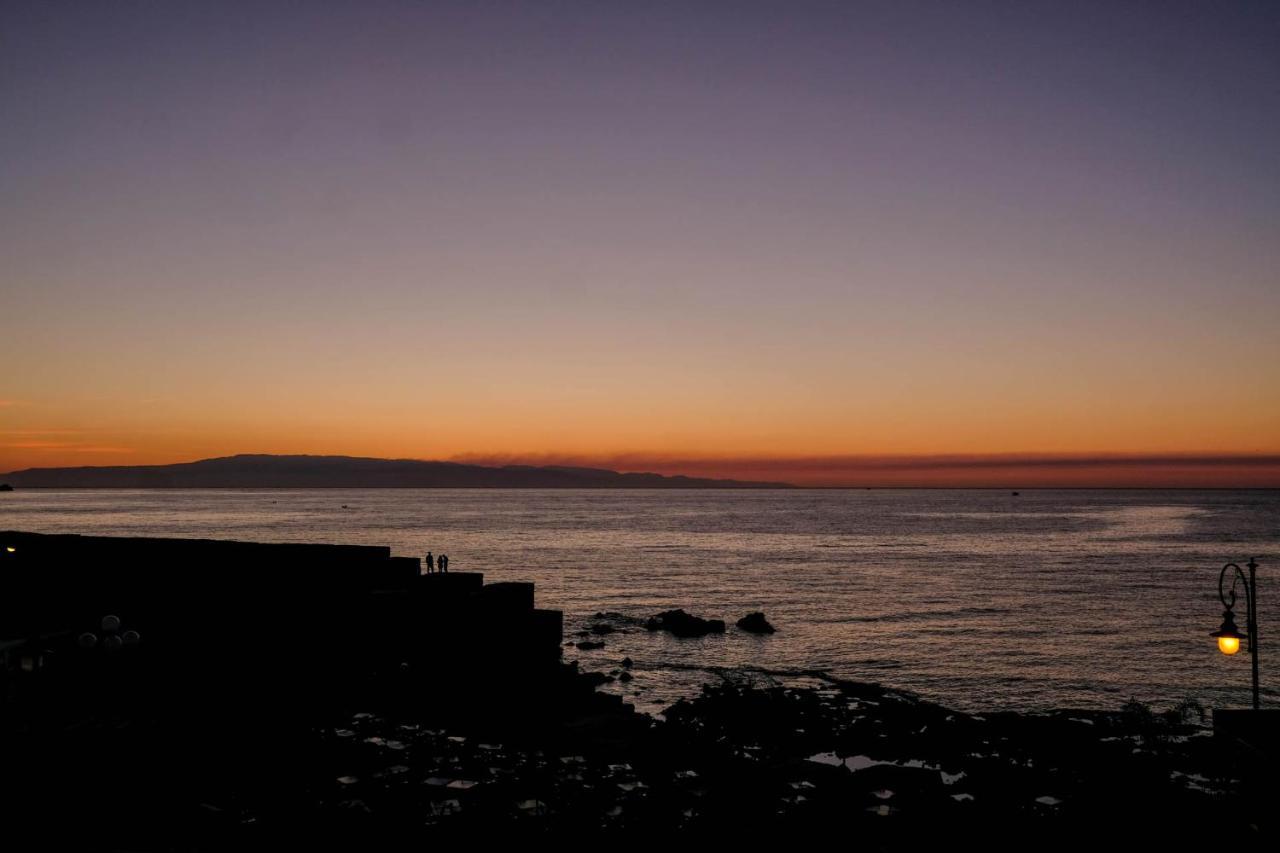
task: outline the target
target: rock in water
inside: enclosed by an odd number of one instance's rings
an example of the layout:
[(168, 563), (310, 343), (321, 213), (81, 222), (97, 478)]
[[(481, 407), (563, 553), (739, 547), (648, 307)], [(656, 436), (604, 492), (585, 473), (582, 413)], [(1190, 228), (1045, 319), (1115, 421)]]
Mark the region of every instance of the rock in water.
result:
[(708, 634), (725, 632), (725, 623), (721, 620), (705, 619), (691, 615), (680, 608), (663, 612), (652, 617), (644, 625), (649, 631), (665, 630), (678, 637), (687, 638), (704, 636)]
[(738, 620), (736, 624), (738, 628), (751, 633), (758, 634), (770, 634), (775, 633), (776, 629), (767, 620), (762, 612), (753, 612)]

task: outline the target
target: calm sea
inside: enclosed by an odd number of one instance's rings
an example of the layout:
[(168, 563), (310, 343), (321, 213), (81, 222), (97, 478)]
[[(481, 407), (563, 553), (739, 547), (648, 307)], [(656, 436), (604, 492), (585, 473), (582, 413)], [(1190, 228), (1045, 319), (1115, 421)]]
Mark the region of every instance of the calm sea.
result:
[(639, 619), (674, 606), (731, 623), (750, 611), (763, 610), (779, 632), (764, 638), (738, 632), (682, 641), (618, 621), (624, 631), (604, 637), (605, 649), (565, 654), (606, 672), (631, 656), (636, 677), (624, 690), (642, 708), (657, 709), (711, 679), (819, 669), (842, 678), (878, 682), (965, 709), (1074, 707), (1117, 708), (1131, 697), (1165, 708), (1190, 697), (1212, 708), (1248, 703), (1248, 656), (1223, 657), (1206, 634), (1219, 625), (1216, 580), (1224, 562), (1260, 558), (1263, 703), (1280, 699), (1280, 494), (1274, 491), (993, 491), (986, 490), (706, 491), (417, 490), (71, 491), (22, 490), (0, 496), (0, 529), (111, 535), (198, 536), (249, 540), (389, 545), (399, 555), (447, 552), (454, 571), (482, 571), (489, 580), (535, 580), (539, 605), (565, 610), (567, 640), (592, 623), (597, 610)]

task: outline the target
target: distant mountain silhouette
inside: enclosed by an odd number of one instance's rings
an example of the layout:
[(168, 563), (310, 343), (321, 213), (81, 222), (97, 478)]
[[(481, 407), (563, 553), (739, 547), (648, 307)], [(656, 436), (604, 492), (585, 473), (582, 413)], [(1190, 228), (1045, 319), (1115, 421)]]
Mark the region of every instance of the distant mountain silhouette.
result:
[(576, 467), (511, 465), (498, 467), (431, 461), (334, 456), (240, 455), (167, 465), (52, 468), (33, 468), (2, 475), (17, 488), (593, 488), (728, 489), (759, 488), (790, 488), (790, 484), (668, 476), (651, 473), (620, 473), (612, 470)]

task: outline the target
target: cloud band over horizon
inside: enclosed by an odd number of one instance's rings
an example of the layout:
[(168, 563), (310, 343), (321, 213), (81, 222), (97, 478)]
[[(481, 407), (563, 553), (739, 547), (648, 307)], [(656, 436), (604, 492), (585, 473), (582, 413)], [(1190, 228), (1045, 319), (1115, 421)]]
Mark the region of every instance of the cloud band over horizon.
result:
[(520, 464), (601, 467), (622, 471), (645, 471), (662, 474), (789, 482), (795, 485), (829, 487), (1137, 487), (1280, 488), (1280, 454), (965, 454), (914, 455), (853, 455), (810, 457), (775, 456), (707, 458), (629, 454), (610, 456), (482, 454), (460, 454), (449, 461), (491, 465)]

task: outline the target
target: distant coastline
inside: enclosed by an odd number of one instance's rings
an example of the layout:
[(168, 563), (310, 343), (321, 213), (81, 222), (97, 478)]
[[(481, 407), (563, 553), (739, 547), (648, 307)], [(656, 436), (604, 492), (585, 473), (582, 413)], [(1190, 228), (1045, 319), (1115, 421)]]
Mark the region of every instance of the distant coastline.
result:
[(200, 488), (545, 488), (586, 489), (763, 489), (796, 488), (789, 483), (689, 477), (651, 473), (627, 473), (587, 467), (510, 465), (488, 466), (437, 461), (336, 456), (280, 455), (240, 455), (165, 465), (32, 468), (0, 475), (0, 480), (19, 488), (118, 488), (177, 489)]
[[(348, 488), (563, 489), (878, 490), (966, 491), (977, 490), (1032, 492), (1046, 490), (1093, 491), (1276, 491), (1276, 484), (1246, 479), (1239, 483), (1164, 482), (1160, 476), (1136, 476), (1129, 482), (1017, 482), (995, 478), (980, 478), (960, 483), (887, 481), (876, 477), (876, 470), (866, 471), (863, 482), (833, 483), (790, 482), (692, 476), (649, 472), (622, 472), (606, 468), (571, 465), (485, 464), (424, 460), (321, 455), (243, 454), (162, 465), (35, 467), (0, 474), (0, 483), (19, 489), (336, 489)], [(1273, 456), (1260, 458), (1259, 465), (1272, 465)]]

